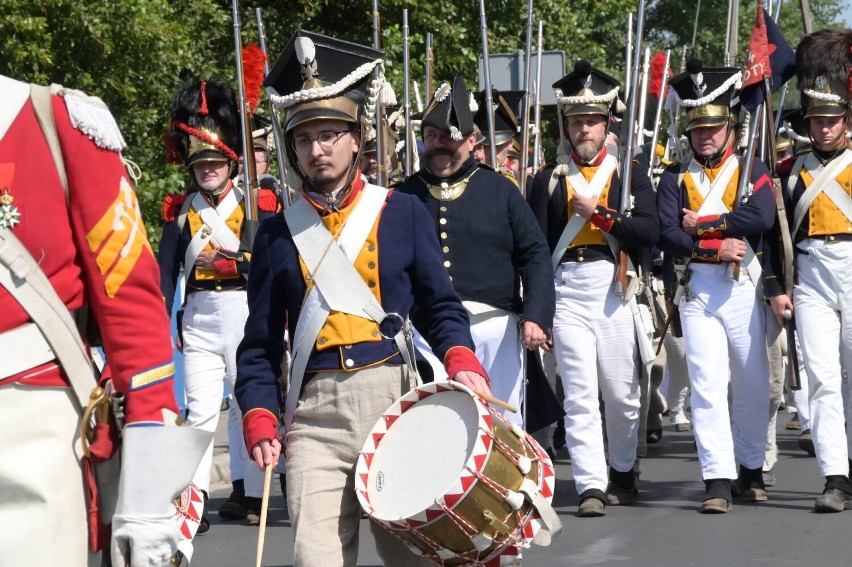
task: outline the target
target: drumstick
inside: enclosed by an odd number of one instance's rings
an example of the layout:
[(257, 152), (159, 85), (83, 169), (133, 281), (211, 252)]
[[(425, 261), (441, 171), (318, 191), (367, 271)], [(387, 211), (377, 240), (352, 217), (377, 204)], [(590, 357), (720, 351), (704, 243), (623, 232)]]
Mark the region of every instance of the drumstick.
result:
[(259, 531), (258, 538), (256, 556), (256, 567), (261, 567), (261, 563), (262, 559), (268, 510), (270, 488), (272, 475), (272, 461), (265, 467), (265, 476), (262, 497)]
[(515, 413), (519, 413), (517, 408), (498, 399), (490, 395), (488, 395), (480, 391), (475, 391), (476, 394), (487, 402), (500, 407), (510, 412)]

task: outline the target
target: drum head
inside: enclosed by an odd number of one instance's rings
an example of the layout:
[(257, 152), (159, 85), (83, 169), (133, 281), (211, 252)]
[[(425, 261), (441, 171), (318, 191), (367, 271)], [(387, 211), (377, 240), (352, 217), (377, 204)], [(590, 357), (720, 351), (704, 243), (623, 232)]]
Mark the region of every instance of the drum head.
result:
[(366, 484), (373, 517), (379, 520), (393, 521), (411, 517), (431, 506), (457, 482), (472, 452), (477, 438), (479, 414), (473, 398), (464, 391), (447, 391), (437, 393), (417, 402), (398, 417), (384, 435), (372, 458)]

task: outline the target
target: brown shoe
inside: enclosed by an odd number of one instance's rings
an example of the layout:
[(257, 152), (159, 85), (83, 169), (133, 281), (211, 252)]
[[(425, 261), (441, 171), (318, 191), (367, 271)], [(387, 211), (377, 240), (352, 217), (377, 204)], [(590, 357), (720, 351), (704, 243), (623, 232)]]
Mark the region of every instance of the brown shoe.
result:
[(731, 495), (731, 483), (729, 479), (705, 479), (706, 493), (701, 505), (700, 513), (705, 514), (716, 514), (725, 513), (732, 510)]
[(703, 501), (701, 505), (700, 513), (705, 514), (718, 514), (725, 513), (732, 510), (732, 503), (724, 498), (718, 497), (716, 498), (710, 498)]
[(605, 502), (606, 496), (602, 491), (595, 489), (589, 489), (580, 496), (580, 501), (578, 509), (578, 517), (599, 517), (606, 515), (606, 506)]

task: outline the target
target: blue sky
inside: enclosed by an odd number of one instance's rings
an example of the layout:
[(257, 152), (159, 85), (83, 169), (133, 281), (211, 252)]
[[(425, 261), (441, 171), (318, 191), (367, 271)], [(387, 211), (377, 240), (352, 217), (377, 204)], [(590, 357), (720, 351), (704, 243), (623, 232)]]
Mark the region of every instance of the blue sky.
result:
[(841, 19), (845, 22), (846, 27), (852, 27), (852, 3), (848, 4), (844, 11), (841, 15)]

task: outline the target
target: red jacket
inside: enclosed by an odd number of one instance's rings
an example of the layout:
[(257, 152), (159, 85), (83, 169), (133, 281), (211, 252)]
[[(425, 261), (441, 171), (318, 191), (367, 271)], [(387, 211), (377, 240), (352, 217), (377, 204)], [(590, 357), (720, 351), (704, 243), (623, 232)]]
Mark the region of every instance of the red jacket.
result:
[[(173, 390), (174, 369), (169, 325), (159, 288), (158, 267), (147, 240), (138, 204), (118, 150), (99, 147), (83, 130), (96, 136), (98, 127), (113, 120), (104, 108), (95, 125), (78, 111), (77, 127), (73, 125), (65, 97), (79, 105), (91, 104), (79, 94), (52, 95), (52, 108), (65, 165), (69, 189), (67, 201), (53, 159), (29, 98), (0, 106), (0, 191), (7, 188), (20, 215), (20, 222), (11, 229), (34, 256), (67, 308), (74, 311), (87, 305), (97, 322), (115, 389), (127, 395), (126, 422), (162, 421), (162, 408), (177, 411)], [(0, 385), (13, 381), (31, 385), (56, 386), (66, 384), (63, 371), (54, 363), (49, 363), (0, 381)], [(0, 334), (29, 322), (29, 316), (2, 287), (0, 287)], [(0, 89), (8, 93), (20, 84), (0, 76)]]

